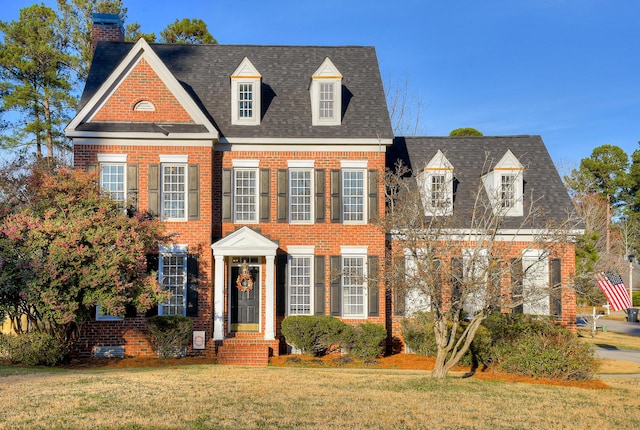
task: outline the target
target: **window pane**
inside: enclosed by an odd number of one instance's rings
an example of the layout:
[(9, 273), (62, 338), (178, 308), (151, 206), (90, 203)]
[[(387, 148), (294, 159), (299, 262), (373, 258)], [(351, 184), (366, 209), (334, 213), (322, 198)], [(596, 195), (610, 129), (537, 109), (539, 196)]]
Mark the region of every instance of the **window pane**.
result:
[(320, 118), (334, 118), (334, 83), (320, 83), (320, 108), (319, 110)]
[(364, 221), (364, 171), (343, 171), (343, 219), (346, 221)]
[(343, 274), (342, 278), (343, 296), (343, 316), (364, 316), (364, 257), (343, 257)]
[(162, 304), (162, 315), (185, 315), (185, 299), (186, 269), (186, 255), (182, 254), (163, 254), (159, 275), (163, 288), (170, 292), (172, 296)]
[(515, 176), (511, 175), (501, 175), (501, 200), (503, 208), (509, 208), (514, 207), (515, 203)]
[(290, 170), (290, 180), (289, 201), (290, 209), (289, 211), (292, 222), (311, 221), (311, 170)]
[(292, 257), (290, 262), (289, 295), (289, 315), (307, 315), (311, 314), (311, 257)]
[(110, 165), (110, 164), (101, 165), (101, 188), (104, 193), (120, 204), (125, 202), (125, 165), (123, 164)]
[(234, 170), (235, 180), (234, 206), (235, 210), (235, 221), (256, 221), (256, 215), (257, 185), (256, 182), (256, 170), (238, 170)]
[(184, 165), (163, 165), (162, 168), (163, 173), (162, 178), (162, 212), (164, 218), (177, 219), (185, 219), (185, 197), (186, 169)]
[(431, 206), (435, 208), (446, 207), (445, 179), (445, 175), (432, 175), (431, 178), (431, 188), (430, 190)]
[(253, 85), (249, 83), (245, 84), (239, 84), (238, 88), (239, 90), (238, 98), (239, 106), (239, 118), (253, 118)]

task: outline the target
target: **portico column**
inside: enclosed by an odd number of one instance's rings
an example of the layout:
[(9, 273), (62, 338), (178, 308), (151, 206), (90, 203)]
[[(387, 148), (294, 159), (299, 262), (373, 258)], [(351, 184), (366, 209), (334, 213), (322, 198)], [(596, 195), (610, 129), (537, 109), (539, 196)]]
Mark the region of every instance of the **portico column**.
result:
[(224, 340), (224, 265), (224, 256), (220, 255), (215, 255), (214, 294), (214, 305), (213, 328), (213, 340)]
[(275, 320), (274, 316), (275, 298), (275, 288), (274, 265), (275, 257), (272, 255), (266, 255), (266, 277), (265, 281), (266, 285), (265, 322), (265, 327), (264, 336), (265, 340), (275, 340)]

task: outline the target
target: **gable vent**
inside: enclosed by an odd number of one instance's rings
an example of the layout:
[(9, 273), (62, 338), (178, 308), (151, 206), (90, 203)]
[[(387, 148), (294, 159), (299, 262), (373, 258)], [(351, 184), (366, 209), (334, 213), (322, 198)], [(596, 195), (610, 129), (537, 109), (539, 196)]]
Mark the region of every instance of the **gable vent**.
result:
[(154, 105), (149, 101), (145, 100), (142, 100), (135, 104), (134, 108), (132, 109), (135, 111), (141, 111), (152, 112), (156, 110)]

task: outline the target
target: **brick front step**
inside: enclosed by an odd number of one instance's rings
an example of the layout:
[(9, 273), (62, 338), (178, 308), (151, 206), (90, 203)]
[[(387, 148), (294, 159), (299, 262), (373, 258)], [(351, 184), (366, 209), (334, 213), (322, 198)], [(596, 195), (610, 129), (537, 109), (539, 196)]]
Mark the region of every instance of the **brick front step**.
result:
[(253, 366), (267, 366), (269, 357), (271, 342), (260, 340), (232, 339), (226, 339), (219, 344), (217, 350), (217, 364)]

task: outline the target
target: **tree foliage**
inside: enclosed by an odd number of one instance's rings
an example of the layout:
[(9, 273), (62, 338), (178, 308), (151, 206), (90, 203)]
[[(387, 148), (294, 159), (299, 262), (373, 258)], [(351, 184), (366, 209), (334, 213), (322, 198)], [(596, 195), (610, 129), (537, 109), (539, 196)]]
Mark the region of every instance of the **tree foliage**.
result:
[(450, 132), (449, 136), (483, 136), (483, 133), (474, 128), (467, 127), (465, 128), (459, 128), (455, 129)]
[(50, 332), (65, 344), (72, 341), (78, 328), (89, 316), (95, 306), (99, 305), (105, 314), (124, 316), (126, 305), (134, 306), (140, 311), (147, 310), (165, 296), (160, 291), (154, 274), (147, 273), (146, 257), (163, 237), (161, 223), (142, 214), (129, 217), (110, 199), (101, 195), (94, 175), (62, 168), (56, 171), (35, 168), (27, 184), (28, 205), (13, 213), (5, 211), (0, 222), (0, 307), (14, 322), (19, 331), (26, 331), (27, 327), (21, 326), (20, 316), (25, 315), (32, 327)]
[(217, 42), (209, 32), (206, 23), (200, 19), (193, 19), (185, 18), (181, 20), (176, 19), (174, 23), (169, 24), (161, 33), (161, 41), (165, 43), (176, 44), (216, 44)]
[(35, 5), (21, 9), (19, 19), (11, 22), (0, 22), (0, 31), (3, 35), (3, 40), (0, 46), (0, 91), (2, 98), (0, 105), (0, 113), (5, 121), (0, 137), (3, 147), (14, 148), (35, 146), (37, 155), (42, 156), (42, 147), (46, 146), (49, 156), (54, 156), (54, 148), (66, 149), (68, 144), (63, 134), (63, 127), (68, 121), (70, 111), (75, 105), (75, 99), (70, 93), (72, 89), (70, 82), (72, 78), (71, 66), (74, 62), (73, 56), (69, 54), (67, 40), (61, 30), (63, 24), (57, 17), (55, 11), (43, 5)]

